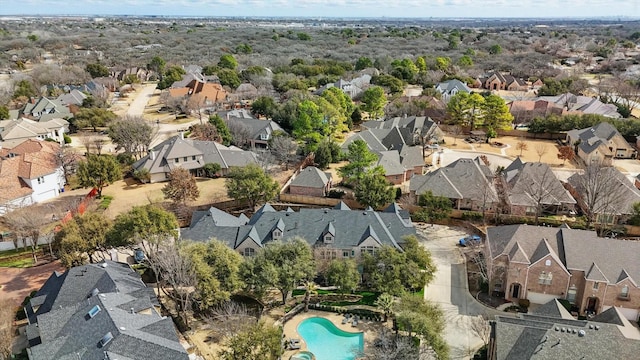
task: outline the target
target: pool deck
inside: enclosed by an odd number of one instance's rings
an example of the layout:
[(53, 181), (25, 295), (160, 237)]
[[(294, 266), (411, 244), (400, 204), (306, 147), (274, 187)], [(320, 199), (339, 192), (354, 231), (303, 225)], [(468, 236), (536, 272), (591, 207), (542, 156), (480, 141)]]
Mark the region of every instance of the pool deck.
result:
[(301, 348), (298, 350), (286, 350), (283, 355), (283, 359), (288, 360), (294, 354), (302, 350), (307, 350), (307, 346), (303, 338), (298, 334), (297, 329), (298, 325), (305, 319), (313, 317), (321, 317), (329, 320), (338, 328), (344, 331), (355, 333), (360, 332), (364, 332), (364, 342), (365, 350), (373, 342), (378, 332), (385, 326), (391, 328), (392, 322), (387, 320), (387, 323), (361, 320), (355, 328), (350, 323), (342, 324), (342, 320), (345, 315), (330, 312), (310, 310), (307, 312), (302, 312), (295, 316), (284, 325), (283, 330), (286, 339), (300, 339), (300, 344)]

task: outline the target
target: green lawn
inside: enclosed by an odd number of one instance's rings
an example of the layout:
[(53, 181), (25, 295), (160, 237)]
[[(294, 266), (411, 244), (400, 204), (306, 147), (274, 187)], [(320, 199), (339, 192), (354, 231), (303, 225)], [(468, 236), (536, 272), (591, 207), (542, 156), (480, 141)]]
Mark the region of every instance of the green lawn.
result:
[[(357, 291), (352, 294), (363, 296), (360, 300), (356, 302), (342, 301), (332, 302), (326, 301), (321, 303), (322, 305), (335, 306), (363, 305), (375, 306), (374, 304), (380, 294), (375, 292), (367, 291)], [(339, 295), (338, 290), (317, 290), (318, 295), (334, 294)], [(304, 295), (306, 290), (297, 289), (292, 292), (292, 296)]]
[(0, 267), (26, 268), (29, 267), (33, 266), (33, 259), (30, 257), (26, 258), (18, 258), (10, 260), (0, 260)]
[(4, 259), (18, 255), (31, 253), (30, 249), (26, 249), (20, 248), (21, 249), (8, 250), (0, 252), (0, 260)]

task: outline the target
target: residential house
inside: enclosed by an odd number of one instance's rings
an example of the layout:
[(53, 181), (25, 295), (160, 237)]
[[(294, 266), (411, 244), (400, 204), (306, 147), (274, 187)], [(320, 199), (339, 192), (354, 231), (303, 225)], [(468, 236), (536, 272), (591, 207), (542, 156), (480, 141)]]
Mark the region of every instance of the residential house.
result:
[(314, 248), (319, 250), (320, 258), (329, 259), (358, 258), (365, 253), (374, 254), (381, 246), (390, 246), (400, 250), (403, 243), (403, 237), (416, 234), (416, 230), (412, 223), (408, 213), (394, 203), (381, 212), (370, 210), (351, 210), (342, 202), (332, 209), (322, 209), (302, 208), (298, 213), (290, 209), (283, 211), (276, 211), (270, 204), (265, 204), (249, 219), (243, 213), (239, 218), (212, 207), (209, 211), (198, 211), (194, 212), (190, 226), (181, 230), (181, 238), (196, 241), (208, 241), (213, 238), (220, 240), (244, 256), (253, 256), (263, 247), (274, 241), (288, 241), (297, 237), (304, 239)]
[(65, 118), (73, 116), (68, 106), (58, 99), (49, 99), (45, 97), (41, 97), (37, 99), (33, 98), (25, 104), (23, 108), (16, 113), (14, 113), (12, 118), (16, 119), (20, 117), (25, 117), (32, 120), (45, 122), (55, 118)]
[(518, 156), (504, 171), (502, 179), (506, 189), (506, 202), (509, 207), (510, 214), (522, 216), (525, 215), (534, 216), (540, 211), (539, 215), (547, 214), (556, 215), (567, 214), (575, 210), (576, 201), (557, 178), (549, 166), (544, 163), (523, 163)]
[(410, 187), (410, 193), (416, 200), (421, 195), (430, 191), (434, 196), (441, 196), (452, 200), (453, 208), (458, 210), (487, 211), (494, 211), (499, 201), (495, 186), (493, 173), (479, 158), (473, 159), (461, 158), (446, 166), (427, 173), (423, 175), (418, 175), (411, 178)]
[(296, 195), (302, 195), (320, 197), (326, 197), (332, 185), (332, 175), (328, 172), (324, 172), (316, 167), (312, 166), (308, 166), (295, 176), (289, 186), (289, 193)]
[(363, 140), (367, 145), (370, 151), (378, 155), (378, 160), (375, 166), (379, 165), (383, 167), (387, 180), (394, 184), (400, 184), (408, 180), (415, 174), (422, 174), (424, 165), (423, 150), (423, 146), (414, 146), (415, 142), (420, 143), (420, 135), (414, 134), (410, 128), (400, 128), (395, 126), (388, 129), (369, 129), (355, 134), (347, 139), (342, 146), (343, 151), (347, 151), (349, 144), (357, 140)]
[[(614, 167), (608, 167), (598, 170), (592, 170), (588, 169), (585, 171), (598, 171), (587, 175), (584, 173), (576, 173), (569, 177), (566, 184), (567, 188), (573, 196), (584, 213), (592, 210), (595, 216), (595, 221), (599, 223), (610, 224), (624, 224), (634, 213), (633, 204), (640, 202), (640, 192), (628, 178)], [(584, 184), (590, 184), (587, 189)]]
[(521, 91), (528, 91), (528, 85), (526, 81), (522, 79), (512, 76), (508, 74), (502, 74), (499, 72), (491, 72), (483, 78), (479, 79), (484, 89), (493, 90)]
[(487, 358), (491, 360), (509, 360), (522, 359), (545, 360), (568, 359), (635, 359), (640, 351), (640, 332), (620, 313), (619, 309), (613, 307), (587, 320), (576, 320), (563, 306), (559, 301), (554, 299), (526, 314), (519, 314), (515, 317), (498, 315), (491, 323), (490, 335)]
[(445, 120), (446, 114), (446, 104), (441, 100), (435, 97), (426, 95), (421, 95), (419, 96), (402, 96), (394, 100), (392, 104), (388, 105), (394, 107), (400, 111), (419, 115), (420, 117), (424, 116), (424, 117), (432, 120), (435, 124)]
[(44, 201), (58, 196), (63, 189), (65, 184), (64, 172), (58, 161), (57, 154), (60, 147), (57, 143), (35, 140), (28, 140), (12, 148), (0, 148), (0, 215), (17, 208)]
[[(440, 143), (444, 137), (444, 134), (437, 124), (429, 117), (421, 116), (404, 116), (402, 117), (396, 117), (382, 121), (376, 120), (368, 121), (364, 122), (361, 126), (366, 129), (384, 129), (391, 130), (395, 128), (399, 129), (400, 136), (402, 136), (404, 144), (412, 144), (410, 145)], [(383, 136), (382, 131), (379, 136)]]
[(162, 315), (159, 303), (153, 289), (146, 286), (138, 275), (128, 264), (108, 261), (71, 268), (63, 273), (53, 273), (38, 292), (26, 303), (25, 310), (29, 324), (26, 328), (28, 344), (27, 353), (30, 360), (89, 359), (185, 360), (189, 359), (187, 352), (181, 344), (171, 318)]
[(552, 102), (545, 100), (514, 100), (507, 104), (516, 124), (527, 124), (536, 118), (543, 118), (549, 115), (562, 115), (563, 111), (562, 107)]
[(557, 96), (541, 96), (536, 99), (543, 100), (551, 102), (563, 108), (563, 114), (591, 114), (600, 115), (611, 118), (621, 118), (622, 116), (618, 113), (617, 108), (614, 104), (605, 104), (595, 97), (583, 96), (579, 96), (569, 93), (565, 93)]
[(154, 73), (151, 71), (143, 67), (137, 67), (133, 66), (125, 69), (113, 70), (110, 72), (110, 76), (118, 81), (123, 81), (130, 75), (134, 75), (139, 81), (144, 82), (149, 81)]
[(52, 139), (61, 144), (64, 144), (64, 135), (67, 131), (68, 127), (68, 123), (65, 119), (55, 118), (45, 122), (38, 122), (24, 118), (10, 120), (0, 120), (0, 147), (4, 147), (11, 148), (29, 139), (37, 139), (39, 140)]
[(198, 66), (190, 65), (185, 69), (186, 73), (181, 80), (174, 82), (169, 88), (175, 89), (187, 87), (190, 83), (194, 81), (202, 83), (213, 83), (220, 84), (219, 78), (215, 75), (208, 76), (201, 73), (201, 68)]
[(257, 158), (255, 153), (234, 147), (228, 147), (212, 141), (203, 141), (184, 139), (181, 134), (168, 139), (152, 148), (146, 156), (135, 162), (132, 166), (133, 170), (145, 169), (149, 171), (151, 183), (167, 181), (170, 171), (177, 167), (181, 167), (186, 169), (196, 176), (204, 176), (203, 165), (210, 163), (218, 163), (221, 167), (220, 175), (226, 175), (231, 168), (245, 166), (251, 163), (257, 163)]
[(64, 104), (67, 105), (72, 105), (81, 106), (87, 97), (84, 93), (77, 89), (73, 89), (68, 92), (60, 95), (56, 100), (58, 100)]
[(368, 74), (364, 74), (349, 81), (341, 79), (334, 83), (330, 83), (323, 86), (316, 91), (316, 94), (320, 95), (327, 89), (333, 87), (339, 88), (348, 95), (352, 100), (364, 92), (369, 85), (372, 77)]
[(640, 310), (640, 289), (637, 282), (640, 277), (640, 265), (637, 254), (640, 253), (640, 242), (598, 237), (595, 231), (569, 229), (568, 225), (557, 228), (526, 225), (507, 225), (488, 228), (484, 251), (489, 277), (489, 288), (503, 294), (505, 299), (516, 302), (520, 299), (526, 299), (535, 304), (543, 304), (554, 299), (566, 299), (572, 306), (572, 310), (581, 315), (589, 315), (598, 314), (612, 307), (616, 307), (627, 319), (637, 322)]
[(271, 120), (262, 120), (253, 118), (250, 113), (245, 109), (239, 109), (226, 112), (226, 119), (225, 121), (229, 127), (241, 127), (246, 129), (247, 138), (245, 140), (245, 145), (251, 148), (268, 148), (269, 141), (272, 139), (274, 132), (280, 132), (284, 133), (284, 129), (275, 122)]
[(577, 143), (577, 156), (587, 164), (596, 163), (611, 166), (614, 158), (635, 158), (637, 153), (636, 151), (615, 128), (609, 123), (604, 122), (591, 127), (567, 132), (567, 142), (575, 147)]
[(471, 93), (471, 89), (464, 83), (457, 79), (448, 80), (443, 82), (438, 83), (435, 88), (442, 94), (442, 98), (445, 103), (447, 103), (451, 97), (455, 96), (457, 93), (462, 92)]
[(188, 84), (183, 87), (173, 88), (168, 89), (169, 96), (173, 98), (188, 98), (196, 101), (200, 109), (218, 106), (228, 99), (228, 94), (220, 84), (207, 82), (203, 82), (193, 79)]

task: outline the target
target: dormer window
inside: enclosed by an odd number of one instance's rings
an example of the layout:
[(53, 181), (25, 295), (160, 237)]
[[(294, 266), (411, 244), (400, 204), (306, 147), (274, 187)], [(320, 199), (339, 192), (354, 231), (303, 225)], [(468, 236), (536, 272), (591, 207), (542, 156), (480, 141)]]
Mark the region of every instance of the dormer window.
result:
[(334, 239), (334, 236), (330, 234), (325, 234), (323, 239), (325, 244), (328, 243), (333, 243)]
[(629, 287), (628, 285), (624, 285), (621, 289), (619, 296), (620, 299), (628, 299), (629, 297)]
[(246, 257), (253, 257), (255, 254), (255, 249), (251, 248), (245, 248), (243, 251), (242, 255)]
[(263, 134), (260, 134), (260, 139), (265, 141), (269, 139), (269, 135), (265, 133), (261, 133)]
[(283, 234), (279, 229), (274, 229), (272, 233), (272, 237), (274, 240), (278, 240), (282, 238)]

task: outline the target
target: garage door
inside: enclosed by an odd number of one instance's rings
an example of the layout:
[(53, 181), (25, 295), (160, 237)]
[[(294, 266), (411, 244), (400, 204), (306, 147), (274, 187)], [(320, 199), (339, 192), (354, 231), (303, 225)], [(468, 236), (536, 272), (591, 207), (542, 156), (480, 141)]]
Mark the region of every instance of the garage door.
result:
[(541, 293), (529, 292), (527, 296), (528, 300), (532, 303), (539, 304), (544, 304), (558, 297), (557, 295), (547, 294)]
[[(617, 307), (617, 308), (624, 317), (630, 321), (637, 322), (640, 315), (640, 311), (637, 309), (629, 308)], [(610, 306), (603, 306), (603, 311), (608, 309), (612, 307)]]

